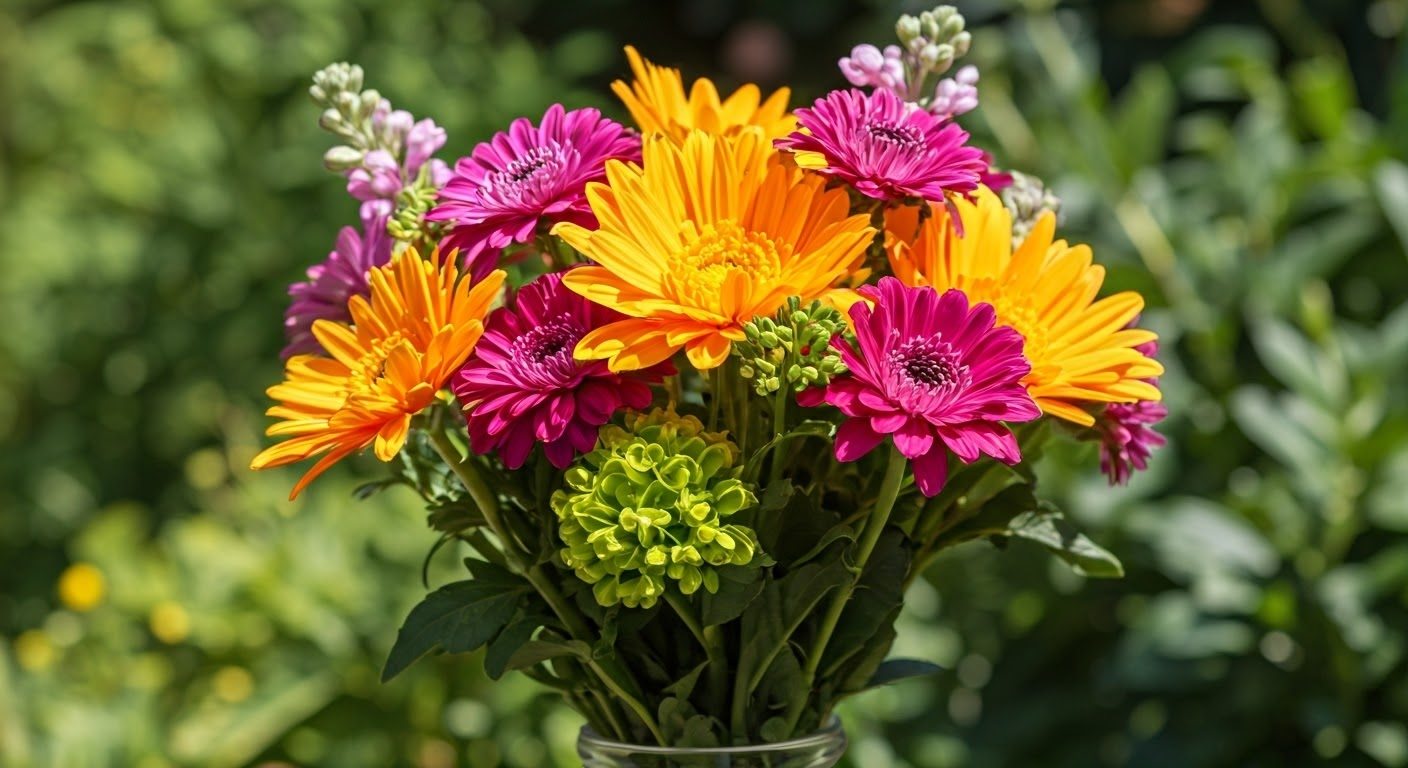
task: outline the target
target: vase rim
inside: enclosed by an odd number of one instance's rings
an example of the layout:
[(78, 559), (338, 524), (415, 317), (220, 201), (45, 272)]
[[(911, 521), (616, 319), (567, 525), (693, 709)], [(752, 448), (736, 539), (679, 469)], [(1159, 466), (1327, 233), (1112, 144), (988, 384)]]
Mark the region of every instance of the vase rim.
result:
[(825, 745), (844, 733), (839, 715), (833, 713), (821, 729), (810, 734), (784, 741), (750, 745), (707, 747), (667, 747), (655, 745), (639, 745), (607, 739), (598, 734), (588, 725), (583, 725), (579, 738), (600, 748), (623, 751), (638, 755), (683, 756), (756, 754), (792, 750)]

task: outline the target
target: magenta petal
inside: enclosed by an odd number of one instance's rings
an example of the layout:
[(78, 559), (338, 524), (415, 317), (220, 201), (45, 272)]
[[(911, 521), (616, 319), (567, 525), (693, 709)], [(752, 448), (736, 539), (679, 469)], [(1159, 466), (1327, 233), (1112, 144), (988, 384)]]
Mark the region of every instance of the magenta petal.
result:
[[(838, 430), (837, 457), (864, 455), (886, 434), (893, 434), (896, 447), (913, 461), (936, 452), (948, 456), (938, 442), (948, 445), (965, 463), (986, 454), (1011, 464), (1021, 460), (1016, 441), (1004, 423), (1039, 418), (1040, 411), (1020, 381), (1030, 370), (1017, 334), (1008, 327), (995, 327), (992, 306), (984, 304), (971, 305), (963, 292), (954, 289), (941, 294), (931, 287), (909, 287), (892, 277), (884, 277), (875, 285), (859, 289), (875, 306), (858, 303), (850, 310), (856, 345), (837, 344), (849, 372), (830, 381), (825, 399), (851, 417)], [(1120, 452), (1117, 430), (1110, 430), (1109, 465), (1142, 460), (1140, 451)], [(930, 470), (929, 476), (938, 478), (931, 487), (942, 486), (942, 475)]]
[(929, 452), (935, 444), (934, 436), (930, 428), (924, 421), (917, 419), (910, 419), (892, 435), (898, 450), (906, 457), (912, 459)]
[(838, 428), (835, 440), (835, 455), (838, 461), (847, 462), (855, 461), (875, 448), (885, 437), (871, 429), (864, 419), (848, 419)]
[(916, 486), (924, 496), (931, 498), (935, 496), (942, 490), (947, 478), (947, 451), (935, 445), (934, 449), (912, 459), (912, 469), (914, 474)]
[(606, 423), (623, 404), (638, 408), (648, 406), (653, 397), (650, 386), (674, 369), (667, 364), (629, 373), (613, 374), (602, 361), (581, 363), (572, 356), (578, 341), (593, 328), (621, 319), (620, 314), (592, 304), (563, 286), (561, 274), (547, 274), (519, 289), (506, 306), (491, 314), (478, 347), (452, 379), (452, 388), (460, 402), (473, 405), (465, 413), (475, 453), (497, 452), (506, 466), (517, 468), (526, 461), (535, 443), (543, 443), (548, 460), (561, 469), (569, 464), (575, 454), (592, 449), (600, 425)]
[(827, 389), (824, 387), (813, 387), (801, 391), (796, 394), (796, 401), (799, 406), (807, 408), (812, 408), (817, 407), (825, 403), (827, 399)]

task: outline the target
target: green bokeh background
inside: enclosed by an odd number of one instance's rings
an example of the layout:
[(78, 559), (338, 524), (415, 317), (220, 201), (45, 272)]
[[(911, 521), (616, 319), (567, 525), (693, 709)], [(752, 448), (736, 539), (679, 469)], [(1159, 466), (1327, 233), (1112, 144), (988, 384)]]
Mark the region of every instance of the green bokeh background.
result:
[[(833, 62), (858, 41), (886, 42), (901, 6), (889, 0), (614, 1), (128, 0), (9, 0), (0, 11), (0, 684), (0, 766), (569, 766), (578, 718), (524, 678), (488, 685), (474, 656), (427, 659), (388, 685), (376, 676), (403, 613), (422, 595), (421, 564), (434, 539), (410, 493), (353, 503), (349, 490), (376, 469), (373, 459), (332, 472), (294, 505), (285, 500), (295, 472), (246, 470), (263, 441), (263, 388), (278, 379), (284, 287), (324, 255), (357, 208), (318, 161), (329, 142), (304, 91), (311, 73), (332, 60), (354, 60), (395, 104), (447, 127), (451, 161), (519, 115), (538, 116), (553, 101), (620, 112), (605, 85), (625, 71), (621, 45), (724, 83), (793, 84), (800, 104), (842, 83)], [(1128, 566), (1122, 582), (1086, 582), (1035, 549), (973, 545), (948, 555), (911, 594), (897, 653), (939, 662), (945, 674), (869, 693), (846, 707), (853, 767), (1144, 766), (1408, 766), (1408, 164), (1408, 63), (1401, 45), (1408, 0), (1137, 0), (1059, 3), (976, 0), (957, 3), (970, 19), (984, 105), (964, 122), (1004, 165), (1042, 175), (1065, 200), (1064, 236), (1093, 244), (1114, 288), (1138, 288), (1150, 299), (1145, 321), (1162, 334), (1170, 444), (1128, 489), (1106, 489), (1090, 445), (1067, 445), (1043, 461), (1043, 489)], [(429, 566), (431, 584), (447, 580), (455, 558), (443, 552)], [(80, 583), (89, 566), (102, 575), (101, 593)]]

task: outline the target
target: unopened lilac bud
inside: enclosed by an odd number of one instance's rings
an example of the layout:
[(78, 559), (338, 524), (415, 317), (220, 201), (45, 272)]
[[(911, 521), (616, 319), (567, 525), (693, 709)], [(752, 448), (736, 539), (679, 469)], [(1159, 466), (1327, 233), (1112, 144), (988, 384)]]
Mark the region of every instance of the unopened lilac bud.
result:
[(400, 146), (415, 123), (414, 118), (409, 112), (402, 110), (394, 110), (387, 116), (382, 133), (383, 139), (387, 145)]
[(921, 64), (928, 70), (934, 72), (943, 72), (951, 66), (954, 56), (954, 48), (948, 44), (935, 44), (931, 43), (921, 50), (919, 56)]
[(978, 94), (976, 86), (978, 75), (977, 68), (972, 65), (967, 65), (959, 70), (954, 77), (941, 80), (937, 85), (934, 96), (928, 107), (930, 112), (939, 118), (951, 118), (971, 111), (978, 106)]
[(900, 17), (896, 24), (896, 34), (902, 45), (908, 48), (921, 34), (921, 26), (919, 18), (906, 14)]
[(360, 108), (360, 100), (357, 94), (349, 91), (342, 91), (337, 94), (335, 98), (336, 107), (341, 111), (343, 115), (349, 116), (356, 115)]
[(433, 120), (426, 118), (414, 124), (407, 133), (405, 164), (408, 175), (413, 176), (417, 175), (422, 165), (446, 143), (446, 133), (444, 129), (436, 125)]
[(360, 93), (359, 97), (360, 101), (359, 108), (356, 118), (359, 121), (367, 119), (372, 115), (374, 111), (383, 100), (379, 92), (374, 89), (368, 89)]
[(861, 44), (853, 48), (849, 57), (844, 57), (839, 60), (838, 65), (843, 75), (854, 86), (868, 86), (874, 84), (875, 75), (880, 71), (884, 64), (884, 57), (880, 50), (873, 45)]
[(335, 132), (343, 123), (343, 115), (336, 109), (332, 108), (328, 108), (321, 113), (319, 120), (319, 126), (326, 131)]
[(960, 58), (964, 56), (969, 52), (971, 44), (971, 34), (965, 31), (952, 37), (952, 43), (955, 53), (954, 58)]
[(330, 148), (325, 154), (323, 160), (325, 168), (333, 172), (342, 173), (362, 165), (364, 157), (363, 153), (351, 147), (340, 145)]

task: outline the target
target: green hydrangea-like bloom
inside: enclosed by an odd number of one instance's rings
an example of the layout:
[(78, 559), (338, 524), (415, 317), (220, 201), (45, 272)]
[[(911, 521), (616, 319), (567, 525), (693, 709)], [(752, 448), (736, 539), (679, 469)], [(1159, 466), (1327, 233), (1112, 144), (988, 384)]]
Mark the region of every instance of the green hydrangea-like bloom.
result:
[(748, 527), (724, 523), (727, 518), (757, 503), (753, 490), (737, 478), (739, 450), (724, 434), (707, 432), (699, 419), (659, 408), (627, 419), (627, 429), (609, 425), (602, 427), (598, 448), (580, 458), (565, 474), (567, 489), (556, 491), (551, 504), (559, 519), (559, 535), (566, 545), (560, 552), (563, 562), (585, 581), (594, 584), (593, 592), (599, 604), (651, 607), (665, 591), (668, 579), (676, 581), (682, 594), (692, 594), (702, 586), (711, 593), (718, 591), (717, 567), (730, 564), (743, 565), (751, 562), (758, 548), (756, 536)]

